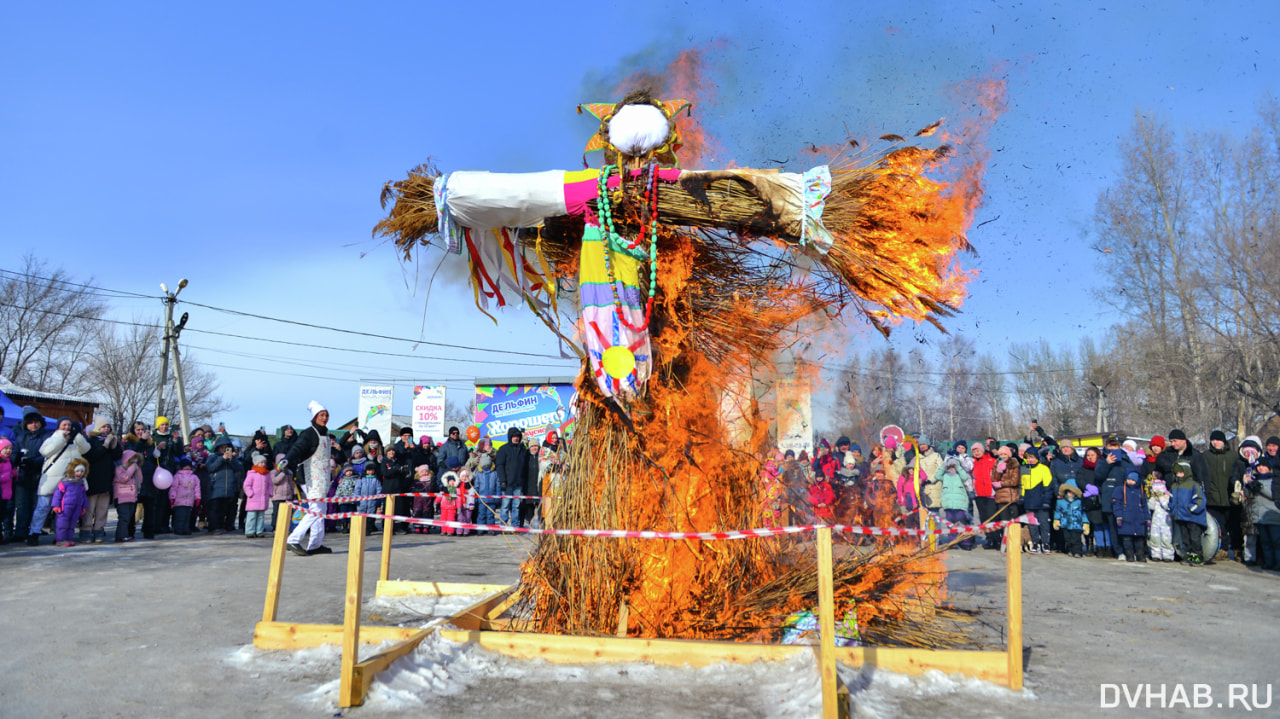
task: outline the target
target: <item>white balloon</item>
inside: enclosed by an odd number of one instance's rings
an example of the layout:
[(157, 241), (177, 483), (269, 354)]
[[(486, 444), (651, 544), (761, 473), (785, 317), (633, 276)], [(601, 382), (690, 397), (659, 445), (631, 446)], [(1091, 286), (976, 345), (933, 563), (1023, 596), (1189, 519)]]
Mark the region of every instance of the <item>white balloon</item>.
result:
[(158, 467), (153, 476), (153, 483), (156, 488), (160, 490), (167, 490), (171, 487), (173, 480), (173, 475), (167, 470), (162, 467)]

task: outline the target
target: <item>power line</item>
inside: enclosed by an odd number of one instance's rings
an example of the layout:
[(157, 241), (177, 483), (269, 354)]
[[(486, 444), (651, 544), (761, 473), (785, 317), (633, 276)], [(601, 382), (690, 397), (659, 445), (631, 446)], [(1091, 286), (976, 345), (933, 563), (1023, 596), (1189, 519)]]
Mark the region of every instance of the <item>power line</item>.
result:
[[(372, 338), (481, 352), (554, 359), (569, 359), (556, 355), (477, 347), (433, 342), (425, 340), (383, 335), (336, 327), (301, 322), (225, 308), (179, 299), (178, 302), (223, 313), (310, 328)], [(92, 290), (137, 298), (152, 299), (164, 299), (158, 296), (111, 289), (89, 284), (72, 282), (55, 278), (7, 270), (0, 271), (32, 279), (37, 279)], [(424, 357), (424, 359), (439, 359), (449, 361), (476, 361), (474, 360)], [(222, 335), (233, 337), (241, 337), (238, 335)], [(208, 331), (204, 333), (217, 334)]]
[[(226, 333), (187, 327), (183, 332), (192, 332), (211, 335), (315, 349), (349, 352), (366, 355), (375, 355), (423, 360), (476, 363), (476, 359), (439, 357), (407, 353), (386, 352), (345, 347), (318, 345), (300, 342)], [(509, 365), (525, 367), (564, 367), (564, 364), (538, 363), (509, 361), (499, 360), (482, 360), (486, 363)], [(576, 364), (577, 360), (571, 360)], [(571, 361), (566, 358), (565, 362)]]
[(303, 327), (331, 331), (346, 334), (371, 338), (412, 343), (490, 353), (498, 353), (541, 358), (561, 358), (556, 355), (533, 353), (432, 342), (424, 340), (399, 337), (371, 333), (289, 320), (224, 308), (183, 300), (177, 300), (182, 303), (224, 313)]
[[(0, 269), (0, 273), (67, 285), (97, 291), (93, 293), (102, 296), (127, 297), (149, 299), (161, 299), (160, 296), (137, 293), (129, 291), (109, 289), (87, 284), (73, 282), (52, 277), (46, 277), (12, 270)], [(113, 293), (107, 296), (99, 293)]]

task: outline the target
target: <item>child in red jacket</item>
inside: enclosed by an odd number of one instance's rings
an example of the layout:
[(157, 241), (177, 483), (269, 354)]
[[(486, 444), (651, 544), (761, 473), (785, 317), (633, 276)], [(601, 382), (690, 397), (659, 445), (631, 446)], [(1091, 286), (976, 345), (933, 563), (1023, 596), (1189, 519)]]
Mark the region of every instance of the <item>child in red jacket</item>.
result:
[(823, 466), (824, 474), (816, 478), (809, 488), (808, 497), (815, 517), (820, 523), (835, 524), (833, 508), (835, 501), (835, 496), (833, 488), (830, 482), (830, 475), (834, 473), (835, 463), (831, 462)]
[[(453, 472), (447, 472), (444, 476), (445, 484), (442, 495), (436, 498), (437, 513), (440, 520), (454, 523), (457, 519), (460, 500), (457, 485), (457, 474)], [(452, 527), (441, 527), (442, 534), (452, 535), (458, 532)]]

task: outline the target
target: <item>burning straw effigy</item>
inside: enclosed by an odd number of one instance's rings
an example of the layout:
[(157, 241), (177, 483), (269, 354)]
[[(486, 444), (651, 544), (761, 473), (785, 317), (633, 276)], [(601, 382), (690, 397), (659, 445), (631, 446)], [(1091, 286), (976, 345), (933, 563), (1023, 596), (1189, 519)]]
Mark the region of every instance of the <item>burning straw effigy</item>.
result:
[[(602, 169), (534, 173), (440, 172), (426, 164), (384, 187), (382, 200), (389, 213), (373, 232), (391, 237), (404, 257), (433, 248), (465, 256), (479, 309), (524, 305), (582, 357), (576, 437), (548, 519), (558, 528), (712, 532), (760, 526), (761, 514), (760, 458), (770, 446), (768, 424), (754, 405), (745, 412), (751, 440), (745, 445), (730, 442), (721, 405), (726, 388), (772, 375), (772, 357), (796, 336), (792, 330), (807, 317), (854, 309), (884, 334), (903, 318), (940, 325), (961, 303), (969, 276), (957, 262), (979, 194), (971, 182), (933, 180), (950, 154), (946, 144), (925, 148), (939, 123), (917, 132), (912, 141), (885, 135), (874, 150), (847, 143), (840, 158), (802, 174), (750, 169), (695, 171), (679, 169), (679, 118), (690, 111), (687, 101), (662, 101), (638, 91), (619, 103), (581, 106), (601, 121), (587, 149), (605, 152)], [(812, 555), (795, 537), (713, 542), (542, 536), (522, 571), (517, 628), (564, 634), (614, 635), (624, 602), (628, 636), (776, 641), (788, 616), (816, 605), (817, 583)], [(863, 640), (925, 648), (961, 644), (963, 615), (940, 605), (944, 570), (936, 553), (916, 543), (884, 543), (869, 551), (849, 551), (835, 563), (837, 607), (855, 609)]]

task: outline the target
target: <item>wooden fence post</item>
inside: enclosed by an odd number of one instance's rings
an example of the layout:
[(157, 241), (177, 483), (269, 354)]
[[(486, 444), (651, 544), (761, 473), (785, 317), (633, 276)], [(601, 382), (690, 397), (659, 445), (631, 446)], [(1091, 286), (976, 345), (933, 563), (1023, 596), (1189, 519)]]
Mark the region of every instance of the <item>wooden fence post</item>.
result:
[[(384, 531), (382, 539), (382, 547), (380, 561), (380, 570), (379, 577), (380, 581), (387, 581), (389, 578), (390, 556), (392, 543), (392, 536), (394, 529), (394, 522), (390, 520), (384, 520)], [(384, 514), (388, 516), (394, 515), (395, 498), (391, 496), (387, 496), (385, 504), (385, 509)]]
[(362, 688), (356, 680), (355, 667), (358, 661), (360, 618), (362, 607), (362, 592), (366, 518), (362, 516), (352, 517), (350, 536), (345, 598), (339, 703), (342, 708), (362, 705), (364, 698)]
[(280, 505), (274, 531), (272, 556), (270, 561), (268, 582), (263, 615), (263, 622), (271, 622), (276, 620), (281, 587), (283, 564), (293, 508), (287, 502)]
[(817, 531), (817, 547), (820, 643), (819, 652), (821, 675), (824, 719), (835, 719), (839, 716), (838, 705), (838, 680), (836, 668), (834, 621), (834, 588), (832, 564), (832, 529), (827, 526), (818, 526)]
[(1008, 663), (1008, 681), (1010, 689), (1021, 690), (1023, 683), (1022, 589), (1021, 524), (1014, 523), (1005, 528), (1005, 536), (1007, 567), (1007, 641)]

